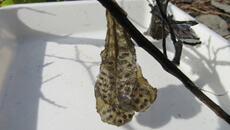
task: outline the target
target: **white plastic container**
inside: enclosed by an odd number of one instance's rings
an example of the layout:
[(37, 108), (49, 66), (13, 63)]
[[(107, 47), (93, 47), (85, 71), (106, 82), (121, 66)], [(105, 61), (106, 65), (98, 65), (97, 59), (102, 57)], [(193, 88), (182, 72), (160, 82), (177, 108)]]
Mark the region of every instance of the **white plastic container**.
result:
[[(0, 130), (86, 130), (95, 129), (102, 130), (123, 129), (138, 130), (142, 129), (181, 130), (192, 130), (197, 129), (219, 130), (230, 129), (229, 125), (219, 118), (205, 105), (186, 89), (180, 81), (163, 70), (157, 61), (142, 49), (136, 45), (137, 57), (138, 63), (141, 65), (144, 75), (152, 85), (158, 89), (158, 96), (156, 102), (152, 105), (151, 109), (146, 112), (137, 113), (131, 122), (121, 127), (112, 126), (102, 122), (99, 115), (96, 111), (94, 92), (94, 86), (96, 78), (99, 73), (100, 57), (100, 53), (104, 48), (104, 42), (106, 29), (105, 8), (96, 1), (81, 1), (77, 2), (44, 3), (36, 4), (26, 4), (9, 6), (0, 8)], [(196, 33), (200, 36), (203, 43), (201, 45), (193, 47), (189, 46), (184, 46), (181, 62), (180, 69), (194, 81), (196, 85), (208, 91), (218, 94), (222, 94), (230, 90), (230, 85), (229, 79), (230, 75), (230, 43), (203, 25), (200, 24), (194, 27)], [(128, 0), (118, 2), (128, 12), (130, 20), (143, 32), (147, 30), (151, 19), (150, 8), (145, 0)], [(223, 96), (215, 96), (212, 94), (206, 93), (209, 97), (222, 107), (226, 112), (230, 113), (230, 99), (228, 93)], [(170, 4), (169, 9), (175, 16), (176, 19), (183, 20), (193, 19), (182, 11)], [(167, 39), (168, 54), (170, 58), (173, 56), (174, 52), (171, 42)], [(153, 43), (161, 49), (161, 41), (156, 41), (148, 37)]]

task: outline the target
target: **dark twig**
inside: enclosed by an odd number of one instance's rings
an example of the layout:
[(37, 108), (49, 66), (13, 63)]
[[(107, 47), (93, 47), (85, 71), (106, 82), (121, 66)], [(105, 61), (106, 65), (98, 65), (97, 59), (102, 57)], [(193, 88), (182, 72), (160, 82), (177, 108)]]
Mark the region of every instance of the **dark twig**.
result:
[(170, 24), (167, 24), (168, 23), (169, 23), (168, 17), (167, 16), (165, 12), (166, 11), (169, 0), (166, 0), (166, 2), (161, 2), (160, 0), (156, 0), (157, 6), (160, 8), (158, 8), (160, 13), (162, 17), (162, 22), (163, 20), (167, 25), (168, 27), (171, 35), (171, 39), (175, 45), (177, 43), (176, 40), (176, 38), (173, 30)]
[(162, 21), (162, 29), (163, 27), (162, 32), (162, 37), (163, 35), (162, 39), (162, 43), (163, 53), (167, 58), (166, 42), (166, 36), (165, 23), (163, 19)]
[(221, 107), (216, 104), (210, 99), (202, 92), (199, 89), (186, 75), (182, 72), (170, 61), (162, 54), (160, 50), (159, 50), (149, 41), (144, 37), (128, 19), (122, 8), (121, 8), (112, 0), (98, 0), (115, 18), (118, 22), (130, 35), (137, 43), (137, 44), (145, 50), (157, 60), (162, 66), (165, 70), (179, 79), (185, 86), (188, 89), (198, 98), (211, 109), (221, 118), (225, 120), (226, 122), (230, 124), (230, 117)]
[[(163, 43), (163, 51), (165, 56), (166, 54), (166, 58), (167, 56), (166, 42), (166, 36), (165, 23), (166, 25), (165, 20), (162, 20), (162, 26), (163, 30), (162, 28)], [(164, 2), (162, 6), (164, 7), (162, 7), (164, 15), (165, 13), (166, 15), (167, 9), (167, 8), (169, 0), (168, 0), (164, 1)]]
[[(162, 20), (162, 37), (163, 35), (162, 40), (163, 54), (167, 57), (166, 42), (166, 36), (165, 23), (166, 25), (165, 20)], [(165, 0), (167, 1), (163, 1), (165, 2), (159, 6), (161, 6), (161, 9), (164, 9), (161, 11), (165, 14), (167, 12), (167, 8), (169, 0)]]
[[(199, 39), (190, 27), (195, 25), (198, 24), (196, 21), (177, 21), (173, 20), (173, 15), (168, 15), (167, 10), (167, 8), (169, 0), (156, 0), (158, 1), (153, 0), (153, 3), (157, 2), (156, 3), (154, 7), (148, 0), (151, 11), (152, 17), (150, 26), (148, 30), (145, 34), (152, 36), (152, 38), (157, 39), (158, 39), (162, 38), (162, 42), (163, 54), (167, 57), (166, 43), (166, 39), (165, 39), (169, 32), (171, 36), (171, 40), (173, 41), (174, 49), (175, 47), (175, 52), (173, 60), (173, 62), (175, 65), (179, 65), (180, 63), (180, 59), (182, 52), (183, 44), (191, 45), (193, 46), (201, 43), (199, 40)], [(162, 33), (157, 35), (157, 32), (156, 32), (159, 26), (163, 26), (162, 27), (161, 29)], [(158, 22), (160, 21), (161, 23)], [(166, 33), (167, 30), (167, 35)], [(160, 36), (161, 34), (161, 38)]]
[[(182, 51), (182, 46), (183, 46), (180, 41), (179, 43), (176, 39), (176, 37), (172, 27), (170, 23), (169, 25), (170, 22), (167, 16), (166, 9), (167, 11), (167, 7), (169, 0), (156, 0), (157, 5), (160, 13), (162, 17), (162, 24), (166, 24), (169, 30), (171, 35), (171, 39), (173, 42), (175, 50), (175, 55), (173, 59), (173, 63), (177, 65), (181, 64), (180, 63), (180, 58)], [(165, 44), (167, 43), (162, 43)], [(164, 39), (164, 36), (163, 37)]]

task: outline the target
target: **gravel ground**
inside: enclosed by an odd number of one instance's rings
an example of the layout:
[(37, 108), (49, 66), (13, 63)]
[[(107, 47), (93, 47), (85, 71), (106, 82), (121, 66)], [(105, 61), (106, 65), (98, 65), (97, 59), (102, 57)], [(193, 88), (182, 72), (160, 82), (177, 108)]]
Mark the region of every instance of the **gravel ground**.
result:
[(194, 17), (202, 23), (209, 27), (213, 30), (221, 35), (230, 41), (230, 0), (170, 0), (173, 4), (180, 8), (189, 14)]

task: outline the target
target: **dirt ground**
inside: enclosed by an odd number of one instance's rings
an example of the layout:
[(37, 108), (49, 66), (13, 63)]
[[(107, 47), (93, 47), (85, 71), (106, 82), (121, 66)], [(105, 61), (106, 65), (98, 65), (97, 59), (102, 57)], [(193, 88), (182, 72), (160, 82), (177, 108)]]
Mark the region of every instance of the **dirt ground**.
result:
[[(170, 0), (173, 4), (180, 8), (192, 16), (198, 19), (200, 22), (205, 24), (218, 33), (227, 39), (230, 40), (230, 0)], [(217, 16), (220, 20), (210, 20), (209, 17), (216, 17), (211, 19), (216, 19)], [(217, 24), (218, 27), (214, 28), (213, 29), (213, 24)], [(221, 25), (220, 22), (223, 22)], [(219, 4), (221, 5), (219, 8)], [(203, 17), (205, 18), (200, 18)], [(215, 22), (217, 23), (212, 23)]]

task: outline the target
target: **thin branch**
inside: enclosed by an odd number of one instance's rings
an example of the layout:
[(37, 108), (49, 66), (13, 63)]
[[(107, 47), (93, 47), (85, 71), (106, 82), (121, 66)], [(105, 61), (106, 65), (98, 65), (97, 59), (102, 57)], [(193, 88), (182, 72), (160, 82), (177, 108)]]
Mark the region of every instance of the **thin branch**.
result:
[(144, 37), (128, 19), (122, 8), (121, 8), (112, 0), (98, 0), (115, 18), (118, 22), (130, 35), (136, 42), (137, 44), (145, 50), (157, 60), (162, 66), (165, 70), (179, 79), (185, 86), (188, 89), (198, 98), (211, 109), (221, 118), (225, 120), (226, 122), (230, 124), (230, 117), (221, 107), (216, 104), (210, 99), (202, 92), (199, 89), (186, 75), (182, 72), (170, 61), (162, 54), (160, 50), (159, 50), (149, 41)]
[[(169, 0), (156, 0), (156, 3), (158, 7), (160, 13), (162, 17), (162, 24), (166, 24), (167, 28), (168, 27), (171, 37), (171, 39), (173, 42), (175, 50), (175, 55), (173, 59), (173, 63), (177, 65), (181, 64), (180, 63), (180, 58), (182, 50), (182, 46), (183, 46), (181, 42), (177, 42), (175, 34), (171, 25), (170, 23), (169, 25), (170, 22), (167, 16), (167, 13), (166, 12)], [(167, 43), (164, 43), (164, 38), (163, 41), (163, 46)], [(166, 49), (167, 48), (162, 48), (165, 49)], [(163, 50), (165, 51), (167, 50)]]
[[(163, 35), (162, 40), (163, 54), (167, 57), (166, 42), (166, 35), (165, 30), (166, 32), (165, 28), (165, 25), (166, 23), (164, 19), (163, 21), (164, 17), (163, 19), (162, 17), (162, 37)], [(161, 9), (159, 8), (164, 9), (161, 11), (165, 14), (167, 12), (167, 8), (169, 0), (165, 1), (165, 3), (160, 5), (158, 5), (158, 7), (159, 11)], [(163, 6), (164, 7), (159, 7), (159, 6)]]
[[(165, 5), (161, 2), (159, 1), (161, 0), (156, 0), (157, 5), (160, 13), (162, 17), (162, 20), (165, 21), (165, 22), (167, 25), (169, 29), (171, 35), (171, 39), (175, 45), (176, 42), (177, 44), (176, 39), (176, 38), (173, 30), (170, 24), (169, 23), (168, 17), (167, 16), (164, 10), (165, 9), (166, 11), (167, 5), (166, 7), (162, 7)], [(167, 2), (164, 4), (168, 4), (168, 2)]]
[(166, 42), (166, 34), (165, 30), (166, 32), (165, 27), (165, 23), (163, 19), (162, 22), (162, 29), (163, 27), (162, 32), (162, 37), (163, 35), (162, 39), (162, 43), (163, 53), (167, 58)]

